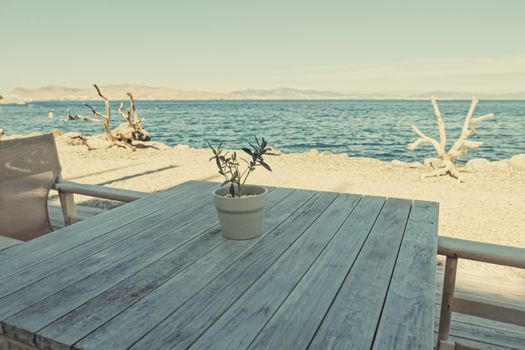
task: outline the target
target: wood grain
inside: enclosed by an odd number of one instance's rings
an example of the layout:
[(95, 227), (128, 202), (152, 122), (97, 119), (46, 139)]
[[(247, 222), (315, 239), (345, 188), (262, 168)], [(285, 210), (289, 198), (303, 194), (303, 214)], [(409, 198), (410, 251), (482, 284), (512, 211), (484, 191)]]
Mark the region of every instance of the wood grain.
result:
[(188, 210), (167, 220), (148, 228), (136, 228), (140, 233), (84, 260), (77, 264), (71, 265), (7, 297), (2, 299), (1, 314), (18, 313), (2, 322), (4, 332), (8, 335), (25, 342), (32, 341), (35, 332), (47, 325), (50, 320), (54, 320), (77, 307), (172, 251), (180, 247), (217, 223), (216, 219), (213, 215), (214, 207), (209, 203), (200, 208), (200, 216), (196, 216), (192, 210)]
[(313, 349), (337, 348), (342, 349), (369, 349), (372, 344), (374, 335), (388, 289), (390, 280), (404, 232), (411, 205), (411, 201), (399, 199), (388, 199), (379, 215), (377, 220), (355, 263), (337, 295), (310, 346)]
[(16, 246), (0, 254), (0, 320), (5, 336), (42, 349), (173, 349), (192, 348), (235, 349), (378, 348), (422, 348), (433, 337), (434, 275), (436, 247), (437, 207), (435, 203), (342, 194), (277, 188), (270, 192), (262, 236), (252, 240), (240, 241), (225, 240), (221, 235), (216, 213), (209, 194), (217, 184), (190, 182), (172, 190), (152, 195), (33, 241)]
[(132, 226), (135, 221), (153, 214), (169, 205), (178, 205), (184, 203), (183, 207), (202, 196), (201, 191), (205, 189), (211, 190), (217, 184), (197, 182), (190, 182), (160, 194), (153, 194), (147, 198), (141, 199), (88, 219), (54, 232), (11, 248), (4, 252), (0, 252), (0, 280), (48, 259), (74, 247), (100, 237), (120, 227)]
[(297, 284), (323, 251), (327, 245), (338, 231), (361, 197), (341, 194), (271, 267), (203, 334), (199, 338), (191, 347), (195, 349), (211, 348), (234, 349), (245, 349), (292, 291)]
[(374, 342), (373, 349), (419, 349), (424, 350), (433, 348), (434, 293), (437, 249), (438, 213), (438, 204), (434, 202), (414, 201), (398, 256), (377, 332)]
[(276, 313), (250, 345), (249, 349), (306, 349), (337, 293), (348, 272), (356, 259), (385, 201), (384, 197), (373, 197), (365, 196), (359, 203), (339, 230), (337, 234)]
[[(39, 331), (36, 337), (36, 343), (43, 348), (53, 349), (68, 348), (118, 314), (165, 283), (172, 278), (223, 242), (225, 241), (220, 234), (215, 213), (204, 216), (202, 220), (212, 220), (212, 227), (184, 246), (171, 252), (152, 264), (121, 282), (58, 319)], [(270, 210), (294, 191), (290, 189), (278, 189), (268, 193), (269, 200), (268, 207)], [(194, 223), (190, 229), (195, 229)]]
[[(100, 239), (91, 241), (74, 249), (48, 259), (45, 263), (35, 264), (32, 268), (24, 270), (12, 278), (6, 279), (0, 286), (0, 318), (6, 318), (16, 313), (63, 288), (78, 281), (115, 262), (138, 249), (142, 249), (143, 245), (156, 239), (169, 232), (169, 230), (162, 231), (163, 227), (175, 229), (188, 223), (196, 218), (193, 209), (201, 209), (213, 207), (204, 200), (194, 207), (182, 201), (179, 208), (184, 210), (177, 212), (177, 206), (173, 205), (175, 213), (167, 210), (157, 215), (150, 216), (136, 222), (135, 226), (119, 228), (109, 235), (105, 235)], [(180, 220), (175, 226), (172, 220)], [(160, 236), (158, 232), (164, 232)]]
[(221, 314), (285, 252), (308, 228), (318, 217), (336, 198), (338, 194), (330, 193), (316, 193), (314, 197), (298, 210), (297, 214), (287, 220), (262, 240), (247, 254), (241, 257), (236, 264), (232, 265), (215, 280), (192, 297), (189, 301), (173, 314), (158, 325), (132, 348), (140, 349), (146, 346), (150, 349), (184, 348), (192, 344), (204, 330), (214, 323)]
[[(286, 219), (292, 220), (303, 212), (299, 210), (306, 202), (314, 196), (314, 192), (304, 191), (295, 191), (283, 201), (279, 203), (268, 212), (265, 218), (263, 234), (256, 239), (245, 241), (237, 241), (225, 240), (215, 249), (187, 269), (183, 271), (148, 295), (127, 309), (74, 345), (74, 349), (99, 349), (103, 347), (114, 349), (125, 349), (131, 346), (141, 338), (155, 326), (188, 301), (191, 297), (208, 284), (224, 271), (237, 262), (239, 258), (283, 224)], [(133, 332), (128, 331), (133, 328)]]

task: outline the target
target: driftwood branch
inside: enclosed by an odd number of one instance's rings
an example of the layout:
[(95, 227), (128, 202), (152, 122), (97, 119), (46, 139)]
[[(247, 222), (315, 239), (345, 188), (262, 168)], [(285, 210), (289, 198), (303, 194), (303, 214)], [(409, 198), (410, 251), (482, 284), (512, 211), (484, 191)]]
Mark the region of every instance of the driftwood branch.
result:
[[(113, 130), (115, 137), (120, 138), (136, 140), (147, 141), (150, 139), (149, 134), (144, 130), (142, 126), (144, 118), (139, 120), (139, 115), (136, 106), (134, 98), (132, 94), (128, 92), (127, 95), (129, 98), (129, 107), (125, 109), (125, 102), (122, 100), (118, 109), (118, 113), (127, 121), (127, 125), (122, 125)], [(133, 119), (130, 117), (133, 112)]]
[(124, 101), (121, 101), (121, 102), (118, 109), (118, 113), (126, 120), (131, 127), (133, 125), (131, 121), (131, 113), (129, 109), (128, 108), (125, 112), (124, 109)]
[[(105, 109), (105, 113), (100, 112), (87, 103), (83, 103), (91, 112), (93, 116), (76, 115), (72, 116), (68, 109), (68, 119), (75, 120), (83, 120), (98, 123), (104, 125), (105, 136), (110, 143), (110, 147), (115, 146), (129, 148), (133, 148), (132, 140), (150, 141), (150, 135), (142, 128), (143, 118), (139, 121), (138, 112), (135, 105), (135, 101), (131, 93), (126, 93), (130, 100), (130, 107), (126, 109), (124, 101), (121, 102), (117, 112), (128, 122), (121, 124), (112, 131), (110, 127), (110, 123), (112, 119), (110, 101), (95, 83), (93, 86), (97, 92), (98, 96), (104, 100)], [(131, 118), (131, 113), (133, 113), (133, 121)]]
[(76, 120), (83, 120), (95, 122), (99, 123), (104, 125), (104, 121), (102, 120), (90, 117), (81, 115), (75, 115), (73, 118)]
[(408, 145), (408, 150), (415, 150), (420, 144), (429, 143), (434, 147), (438, 156), (437, 161), (430, 162), (434, 170), (428, 174), (424, 174), (423, 177), (428, 177), (439, 176), (448, 174), (456, 178), (461, 181), (463, 181), (455, 164), (456, 159), (466, 155), (469, 149), (479, 148), (483, 142), (468, 140), (468, 137), (475, 133), (477, 124), (482, 121), (494, 118), (494, 114), (488, 114), (478, 117), (473, 117), (478, 100), (476, 97), (473, 97), (462, 128), (461, 134), (448, 151), (445, 150), (447, 141), (444, 122), (435, 97), (431, 96), (431, 101), (434, 111), (439, 133), (439, 142), (435, 139), (429, 137), (422, 132), (413, 124), (412, 129), (419, 137), (416, 141)]
[(137, 110), (135, 106), (135, 102), (134, 98), (132, 94), (128, 92), (127, 95), (128, 96), (130, 100), (131, 109), (133, 112), (134, 119), (133, 117), (133, 122), (136, 126), (139, 123), (138, 118), (138, 114)]
[(84, 103), (85, 106), (90, 109), (92, 114), (97, 117), (91, 117), (79, 115), (72, 116), (68, 108), (68, 119), (73, 120), (82, 120), (99, 123), (103, 125), (105, 134), (107, 139), (112, 143), (116, 142), (115, 138), (111, 132), (110, 126), (111, 118), (111, 111), (109, 99), (104, 96), (101, 92), (98, 86), (94, 84), (94, 88), (96, 89), (97, 93), (105, 102), (105, 114), (99, 112), (93, 107), (87, 103)]
[(436, 120), (438, 125), (440, 141), (439, 143), (440, 149), (440, 153), (444, 153), (445, 152), (446, 142), (447, 140), (446, 135), (445, 124), (442, 118), (442, 116), (439, 107), (435, 98), (436, 97), (432, 97), (431, 100), (432, 105), (435, 113)]
[(99, 96), (103, 99), (104, 99), (105, 103), (106, 116), (110, 119), (111, 118), (111, 114), (110, 103), (109, 99), (102, 94), (99, 88), (95, 83), (94, 85), (93, 85), (97, 92)]

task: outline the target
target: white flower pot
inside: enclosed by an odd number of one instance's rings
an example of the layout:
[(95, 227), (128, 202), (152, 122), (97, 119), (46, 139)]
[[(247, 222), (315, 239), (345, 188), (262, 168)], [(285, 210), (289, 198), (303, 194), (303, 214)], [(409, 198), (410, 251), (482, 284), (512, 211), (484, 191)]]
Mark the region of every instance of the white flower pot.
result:
[(264, 215), (264, 211), (267, 201), (267, 189), (259, 186), (249, 185), (243, 185), (241, 194), (246, 196), (233, 198), (224, 196), (229, 194), (229, 185), (213, 191), (214, 202), (217, 209), (222, 233), (225, 238), (239, 240), (251, 239), (260, 235), (262, 230)]

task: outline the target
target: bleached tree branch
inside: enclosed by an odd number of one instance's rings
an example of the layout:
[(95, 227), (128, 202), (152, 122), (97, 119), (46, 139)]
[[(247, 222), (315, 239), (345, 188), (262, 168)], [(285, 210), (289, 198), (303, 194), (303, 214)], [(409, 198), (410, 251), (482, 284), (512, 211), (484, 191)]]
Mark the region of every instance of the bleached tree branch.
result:
[(446, 140), (447, 142), (445, 127), (439, 107), (434, 96), (432, 96), (431, 99), (432, 106), (433, 106), (436, 119), (438, 126), (440, 140), (439, 144), (440, 150), (438, 153), (445, 154)]
[(424, 134), (417, 126), (413, 125), (412, 126), (412, 130), (421, 137), (415, 141), (415, 142), (408, 145), (408, 149), (413, 150), (415, 150), (420, 144), (425, 143), (430, 143), (435, 149), (438, 154), (438, 155), (442, 153), (440, 143), (436, 140)]
[[(110, 129), (111, 115), (111, 108), (109, 99), (103, 94), (98, 86), (95, 83), (93, 86), (97, 92), (98, 96), (104, 100), (105, 109), (105, 113), (100, 112), (90, 105), (85, 102), (85, 106), (91, 110), (93, 117), (81, 116), (82, 115), (72, 116), (68, 111), (68, 119), (76, 120), (79, 119), (103, 124), (106, 137), (110, 143), (110, 147), (115, 146), (130, 148), (135, 148), (132, 144), (132, 140), (149, 141), (150, 137), (147, 131), (142, 128), (143, 119), (139, 121), (138, 112), (135, 105), (135, 101), (131, 93), (126, 93), (130, 100), (130, 108), (125, 109), (125, 102), (122, 101), (117, 111), (127, 122), (119, 125), (118, 127), (113, 130)], [(131, 119), (131, 114), (133, 111), (133, 122)]]
[(125, 112), (124, 109), (124, 101), (121, 101), (120, 105), (118, 109), (118, 113), (127, 121), (130, 126), (132, 126), (133, 125), (131, 121), (130, 111), (128, 108)]
[(424, 143), (429, 143), (434, 147), (439, 158), (439, 162), (432, 162), (432, 164), (439, 163), (431, 173), (423, 175), (423, 177), (430, 177), (448, 174), (462, 181), (463, 181), (455, 165), (455, 159), (466, 155), (469, 149), (479, 148), (483, 142), (468, 140), (468, 137), (475, 133), (477, 123), (486, 120), (494, 118), (494, 114), (488, 114), (478, 117), (473, 117), (478, 100), (475, 96), (473, 98), (465, 119), (460, 136), (447, 152), (445, 152), (446, 144), (446, 131), (444, 122), (436, 100), (432, 95), (431, 100), (438, 126), (440, 142), (434, 139), (429, 137), (422, 132), (413, 124), (412, 129), (419, 137), (415, 142), (408, 145), (408, 150), (414, 150), (420, 145)]

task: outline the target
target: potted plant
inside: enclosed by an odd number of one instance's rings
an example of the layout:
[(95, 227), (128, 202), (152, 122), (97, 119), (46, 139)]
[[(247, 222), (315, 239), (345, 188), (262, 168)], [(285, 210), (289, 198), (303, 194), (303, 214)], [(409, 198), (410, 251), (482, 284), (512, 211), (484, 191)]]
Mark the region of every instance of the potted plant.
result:
[[(215, 149), (208, 143), (213, 153), (210, 160), (215, 160), (219, 174), (226, 178), (220, 188), (213, 191), (214, 203), (218, 213), (222, 234), (226, 238), (240, 240), (251, 239), (261, 235), (265, 208), (267, 201), (267, 189), (259, 186), (245, 184), (249, 176), (257, 167), (261, 166), (269, 171), (272, 171), (269, 165), (265, 162), (263, 157), (267, 155), (275, 155), (267, 145), (267, 141), (262, 137), (261, 141), (255, 136), (256, 145), (249, 143), (252, 148), (242, 148), (243, 152), (251, 157), (247, 160), (239, 156), (235, 153), (222, 150), (222, 143)], [(242, 161), (246, 166), (243, 171), (241, 168)]]

